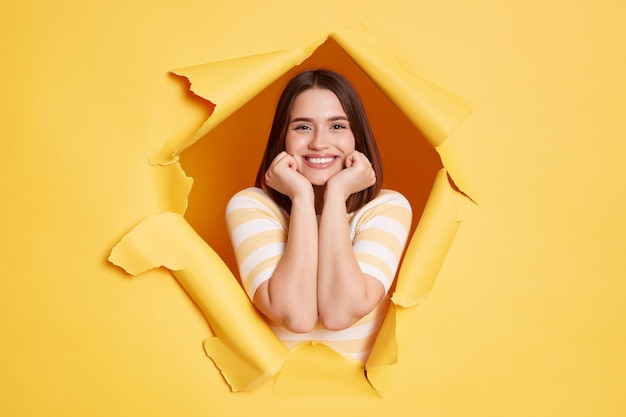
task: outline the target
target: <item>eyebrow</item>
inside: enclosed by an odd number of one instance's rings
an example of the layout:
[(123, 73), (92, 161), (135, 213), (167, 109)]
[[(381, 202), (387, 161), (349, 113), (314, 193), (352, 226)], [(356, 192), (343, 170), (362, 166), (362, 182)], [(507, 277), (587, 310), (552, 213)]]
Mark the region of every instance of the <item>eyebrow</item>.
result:
[[(290, 123), (299, 122), (313, 122), (313, 118), (303, 117), (296, 117), (290, 121)], [(345, 116), (335, 116), (328, 118), (327, 121), (338, 121), (340, 120), (349, 122), (349, 119)]]

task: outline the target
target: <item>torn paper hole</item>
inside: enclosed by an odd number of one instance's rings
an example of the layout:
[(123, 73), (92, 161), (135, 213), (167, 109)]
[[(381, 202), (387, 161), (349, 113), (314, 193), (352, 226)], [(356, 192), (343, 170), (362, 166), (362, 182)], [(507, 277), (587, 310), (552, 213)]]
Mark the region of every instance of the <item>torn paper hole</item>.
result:
[[(368, 113), (373, 120), (379, 112), (404, 127), (395, 131), (387, 125), (372, 122), (383, 156), (387, 187), (397, 189), (410, 199), (417, 217), (423, 207), (423, 213), (416, 225), (400, 268), (391, 306), (366, 366), (368, 382), (380, 393), (384, 393), (384, 378), (376, 378), (380, 370), (397, 362), (395, 312), (397, 308), (412, 308), (425, 298), (434, 283), (460, 222), (456, 201), (460, 194), (449, 183), (450, 175), (466, 194), (472, 195), (463, 185), (471, 183), (470, 173), (454, 162), (457, 155), (448, 141), (453, 135), (455, 143), (467, 139), (459, 128), (470, 111), (458, 98), (406, 70), (369, 36), (365, 29), (358, 27), (333, 33), (324, 41), (300, 49), (266, 53), (177, 70), (176, 74), (189, 80), (193, 93), (215, 104), (214, 112), (193, 136), (184, 140), (170, 142), (150, 154), (150, 161), (158, 167), (180, 164), (196, 178), (195, 187), (202, 184), (200, 166), (207, 172), (202, 179), (210, 184), (205, 190), (193, 189), (186, 214), (165, 212), (148, 218), (135, 227), (112, 251), (110, 261), (134, 274), (159, 266), (169, 268), (204, 314), (217, 337), (204, 342), (205, 349), (234, 391), (251, 389), (276, 376), (289, 360), (290, 353), (269, 329), (247, 298), (231, 271), (236, 270), (223, 220), (224, 206), (233, 193), (251, 184), (261, 157), (277, 93), (287, 77), (306, 66), (325, 66), (346, 74), (364, 97)], [(242, 123), (228, 123), (241, 115), (256, 114), (259, 119), (246, 122), (247, 131), (233, 135), (233, 130)]]

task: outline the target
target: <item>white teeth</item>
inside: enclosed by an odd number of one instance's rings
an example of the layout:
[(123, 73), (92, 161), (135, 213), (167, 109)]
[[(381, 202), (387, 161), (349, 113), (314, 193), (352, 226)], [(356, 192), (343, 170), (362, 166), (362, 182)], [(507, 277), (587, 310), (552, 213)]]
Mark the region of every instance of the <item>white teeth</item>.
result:
[(324, 164), (332, 162), (335, 159), (332, 157), (326, 157), (324, 158), (310, 158), (309, 161), (310, 163), (317, 164)]

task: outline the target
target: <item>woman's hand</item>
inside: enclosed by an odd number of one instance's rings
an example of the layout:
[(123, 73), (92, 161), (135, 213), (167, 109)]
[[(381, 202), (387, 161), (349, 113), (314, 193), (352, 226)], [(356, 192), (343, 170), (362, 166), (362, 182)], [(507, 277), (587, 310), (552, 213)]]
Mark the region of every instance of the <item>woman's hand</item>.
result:
[(355, 150), (347, 155), (345, 161), (345, 168), (330, 178), (328, 182), (328, 188), (330, 188), (335, 192), (339, 193), (344, 197), (344, 201), (351, 195), (366, 189), (376, 183), (376, 176), (374, 171), (370, 162), (364, 154)]
[[(296, 158), (285, 152), (281, 152), (272, 162), (265, 175), (267, 186), (289, 197), (292, 203), (289, 221), (287, 240), (282, 254), (270, 279), (260, 284), (253, 298), (254, 303), (261, 312), (275, 323), (293, 332), (300, 333), (309, 333), (318, 321), (317, 300), (318, 227), (315, 209), (315, 197), (312, 185), (308, 179), (298, 172)], [(265, 249), (272, 245), (266, 245), (262, 251), (271, 253), (275, 249)]]
[(317, 300), (318, 313), (321, 323), (330, 330), (339, 330), (346, 329), (368, 313), (380, 302), (385, 292), (382, 283), (362, 271), (355, 255), (347, 217), (346, 201), (349, 196), (375, 184), (376, 176), (369, 160), (360, 152), (352, 151), (345, 158), (345, 168), (331, 177), (327, 184), (324, 197), (324, 204), (319, 223), (319, 248)]
[(295, 197), (301, 193), (312, 193), (312, 186), (309, 180), (297, 171), (297, 164), (295, 158), (284, 151), (276, 156), (265, 175), (265, 179), (268, 186), (277, 191), (287, 196), (293, 201)]

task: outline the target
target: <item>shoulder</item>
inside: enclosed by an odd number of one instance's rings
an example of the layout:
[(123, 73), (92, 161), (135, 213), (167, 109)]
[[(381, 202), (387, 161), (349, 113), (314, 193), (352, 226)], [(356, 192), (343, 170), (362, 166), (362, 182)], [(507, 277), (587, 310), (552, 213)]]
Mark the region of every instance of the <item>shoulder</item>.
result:
[(360, 210), (385, 209), (396, 209), (405, 211), (412, 215), (412, 209), (410, 203), (406, 197), (402, 194), (400, 192), (388, 189), (382, 189), (377, 196), (363, 206)]
[(288, 216), (286, 212), (279, 206), (274, 201), (267, 192), (257, 187), (251, 187), (242, 190), (233, 195), (226, 205), (226, 215), (227, 219), (241, 219), (238, 221), (247, 221), (256, 218), (278, 219), (282, 224)]
[(232, 196), (228, 202), (226, 212), (242, 208), (254, 208), (265, 207), (269, 208), (276, 205), (275, 204), (269, 195), (265, 191), (260, 188), (254, 187), (250, 187), (237, 192), (237, 193)]
[(388, 222), (399, 223), (406, 229), (410, 228), (412, 220), (412, 208), (407, 198), (399, 192), (392, 190), (382, 189), (379, 194), (359, 209), (351, 214), (351, 220), (357, 228), (364, 227), (374, 221), (381, 224)]

